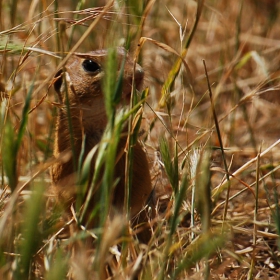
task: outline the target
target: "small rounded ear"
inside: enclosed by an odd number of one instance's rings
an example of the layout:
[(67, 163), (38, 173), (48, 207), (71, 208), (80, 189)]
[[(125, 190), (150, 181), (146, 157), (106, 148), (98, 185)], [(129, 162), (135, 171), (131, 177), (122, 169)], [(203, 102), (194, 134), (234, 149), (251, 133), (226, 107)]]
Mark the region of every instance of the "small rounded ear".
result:
[(55, 82), (54, 80), (54, 88), (59, 97), (59, 98), (62, 103), (62, 98), (61, 89), (63, 81), (63, 70), (59, 70), (55, 75), (54, 78)]

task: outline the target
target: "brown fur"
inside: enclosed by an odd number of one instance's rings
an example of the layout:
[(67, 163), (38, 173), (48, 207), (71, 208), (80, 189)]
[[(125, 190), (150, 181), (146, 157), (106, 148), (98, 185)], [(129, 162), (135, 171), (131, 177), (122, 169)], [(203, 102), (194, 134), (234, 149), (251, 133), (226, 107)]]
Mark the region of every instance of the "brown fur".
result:
[[(107, 53), (106, 49), (87, 53), (74, 53), (65, 66), (65, 78), (67, 82), (67, 89), (70, 107), (71, 121), (73, 129), (73, 135), (76, 161), (79, 156), (84, 135), (86, 136), (85, 151), (85, 157), (93, 147), (99, 143), (107, 123), (104, 100), (101, 81), (104, 73), (103, 71)], [(54, 146), (54, 155), (58, 160), (56, 164), (52, 167), (51, 175), (53, 183), (57, 190), (61, 199), (72, 203), (75, 199), (75, 188), (74, 186), (75, 178), (72, 155), (66, 162), (60, 160), (62, 152), (71, 151), (71, 145), (67, 112), (65, 104), (66, 100), (65, 94), (66, 90), (63, 87), (63, 78), (60, 71), (56, 76), (56, 80), (54, 86), (59, 98), (61, 104), (58, 115)], [(130, 208), (131, 218), (135, 217), (143, 208), (146, 204), (152, 192), (152, 188), (148, 164), (146, 156), (139, 143), (134, 146), (133, 175)], [(114, 191), (112, 202), (112, 213), (118, 212), (122, 213), (123, 209), (125, 189), (124, 179), (125, 167), (125, 154), (124, 149), (127, 138), (122, 138), (118, 147), (118, 152), (121, 156), (116, 164), (115, 171), (115, 178), (121, 178)], [(118, 49), (117, 53), (120, 70), (122, 60), (126, 57), (123, 79), (123, 84), (122, 103), (127, 103), (131, 92), (133, 71), (133, 63), (126, 53), (123, 49)], [(143, 72), (140, 66), (136, 65), (135, 76), (135, 85), (138, 90), (141, 85), (143, 80)], [(86, 60), (91, 60), (101, 67), (96, 71), (90, 72), (85, 70), (83, 63)], [(146, 211), (139, 215), (138, 223), (147, 222)], [(146, 241), (150, 238), (146, 230), (146, 235), (139, 238)], [(93, 197), (90, 204), (94, 203)], [(92, 174), (94, 172), (92, 163)]]

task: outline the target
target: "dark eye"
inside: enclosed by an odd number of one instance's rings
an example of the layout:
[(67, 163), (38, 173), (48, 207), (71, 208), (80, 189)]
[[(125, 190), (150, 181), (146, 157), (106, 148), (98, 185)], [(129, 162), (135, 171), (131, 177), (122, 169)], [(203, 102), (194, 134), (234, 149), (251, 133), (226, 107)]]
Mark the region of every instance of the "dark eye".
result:
[(88, 59), (87, 59), (83, 61), (82, 65), (84, 70), (88, 72), (92, 72), (92, 73), (100, 70), (101, 68), (97, 63), (92, 60)]

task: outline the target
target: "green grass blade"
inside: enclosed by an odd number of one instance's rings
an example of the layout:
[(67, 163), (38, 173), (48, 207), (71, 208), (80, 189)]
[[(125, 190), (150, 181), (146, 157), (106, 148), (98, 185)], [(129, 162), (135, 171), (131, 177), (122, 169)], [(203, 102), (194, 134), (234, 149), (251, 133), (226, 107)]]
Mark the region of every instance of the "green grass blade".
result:
[(47, 272), (45, 280), (64, 279), (66, 279), (68, 270), (68, 266), (67, 261), (68, 263), (68, 258), (65, 258), (65, 255), (61, 249), (58, 249), (56, 253), (50, 266), (50, 270)]
[(12, 124), (9, 120), (7, 121), (4, 130), (4, 136), (2, 150), (3, 162), (4, 168), (8, 178), (8, 182), (13, 192), (16, 187), (17, 183), (17, 156), (23, 137), (27, 123), (28, 119), (28, 113), (30, 105), (31, 99), (32, 94), (34, 86), (34, 80), (29, 89), (27, 96), (25, 100), (25, 104), (22, 113), (22, 117), (17, 137), (14, 131)]
[[(173, 160), (171, 155), (169, 146), (166, 138), (162, 137), (160, 140), (160, 150), (162, 158), (165, 168), (167, 175), (172, 187), (175, 194), (176, 195), (178, 191), (179, 182), (178, 165), (176, 159), (175, 161)], [(175, 155), (174, 159), (178, 158)], [(176, 152), (176, 148), (175, 146), (175, 150)], [(176, 165), (177, 163), (177, 167)]]
[(26, 203), (26, 208), (24, 216), (27, 217), (22, 226), (22, 242), (20, 248), (21, 260), (17, 272), (18, 275), (21, 275), (22, 279), (27, 279), (30, 272), (32, 259), (33, 256), (38, 250), (43, 238), (42, 233), (39, 227), (40, 216), (42, 215), (44, 196), (44, 188), (43, 184), (39, 184), (33, 188), (31, 196)]
[(221, 235), (220, 232), (209, 232), (200, 236), (200, 238), (198, 239), (190, 245), (189, 244), (187, 253), (178, 265), (178, 266), (175, 270), (172, 276), (172, 279), (179, 279), (180, 274), (184, 271), (186, 271), (192, 267), (196, 263), (206, 257), (207, 257), (217, 250), (218, 248), (223, 246), (225, 244), (227, 237), (225, 234)]
[(12, 191), (14, 191), (17, 185), (18, 176), (17, 173), (17, 159), (16, 146), (16, 142), (14, 128), (9, 120), (7, 120), (4, 130), (4, 136), (2, 150), (2, 157), (4, 168), (6, 174), (8, 179), (8, 183)]
[(179, 214), (182, 206), (182, 204), (186, 196), (186, 192), (188, 187), (188, 181), (186, 176), (184, 176), (181, 183), (180, 188), (175, 197), (175, 204), (174, 213), (171, 220), (170, 227), (170, 236), (174, 234), (176, 230), (178, 225), (181, 218)]
[[(170, 102), (170, 93), (175, 81), (176, 77), (177, 77), (182, 64), (182, 59), (184, 59), (187, 53), (187, 51), (193, 38), (202, 12), (204, 3), (204, 0), (200, 0), (198, 1), (197, 2), (197, 12), (195, 20), (195, 22), (192, 28), (189, 36), (186, 41), (185, 46), (185, 47), (182, 51), (181, 55), (182, 56), (177, 59), (169, 73), (167, 78), (162, 88), (161, 95), (162, 96), (159, 105), (162, 107), (166, 105), (170, 108), (171, 103)], [(190, 76), (190, 72), (189, 69), (186, 69), (187, 73), (188, 71), (188, 76)], [(191, 77), (188, 77), (189, 81), (188, 81), (190, 85)]]
[(28, 119), (30, 105), (32, 94), (34, 87), (34, 81), (33, 81), (29, 89), (27, 96), (25, 100), (25, 104), (22, 113), (22, 119), (20, 125), (16, 142), (16, 154), (18, 151), (24, 134)]
[(117, 70), (117, 58), (116, 49), (112, 48), (108, 49), (108, 53), (105, 71), (104, 83), (103, 88), (104, 88), (105, 100), (105, 106), (106, 112), (109, 122), (111, 122), (110, 125), (112, 125), (114, 120), (115, 110), (115, 105), (114, 100), (120, 100), (121, 92), (116, 93)]

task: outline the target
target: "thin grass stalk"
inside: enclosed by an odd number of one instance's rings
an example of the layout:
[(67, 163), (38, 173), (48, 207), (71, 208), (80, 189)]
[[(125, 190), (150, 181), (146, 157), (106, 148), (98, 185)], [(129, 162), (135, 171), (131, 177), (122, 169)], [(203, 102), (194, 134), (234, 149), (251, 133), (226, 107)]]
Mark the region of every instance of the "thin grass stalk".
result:
[(257, 234), (258, 226), (257, 227), (258, 213), (258, 201), (259, 187), (260, 167), (260, 158), (259, 156), (261, 152), (260, 153), (259, 151), (258, 156), (256, 163), (256, 184), (255, 199), (254, 218), (253, 238), (253, 242), (252, 243), (253, 249), (251, 262), (249, 271), (247, 276), (247, 280), (252, 280), (254, 276), (255, 264), (255, 260), (256, 254), (255, 249), (256, 251)]
[[(235, 43), (235, 54), (237, 54), (239, 50), (240, 46), (240, 40), (239, 36), (241, 31), (241, 20), (242, 16), (241, 15), (242, 13), (243, 1), (241, 0), (242, 4), (241, 5), (236, 24)], [(236, 119), (236, 111), (233, 112), (233, 113), (229, 115), (231, 129), (230, 127), (230, 143), (233, 143), (234, 139), (235, 130), (235, 126), (234, 123)], [(236, 102), (239, 102), (234, 99), (238, 98), (239, 101), (240, 99), (240, 92), (236, 84), (235, 82), (233, 97), (231, 101), (233, 104), (233, 106), (236, 105)], [(233, 71), (234, 81), (236, 81), (237, 75), (237, 70)], [(225, 64), (223, 62), (222, 60), (221, 65)]]
[[(196, 194), (195, 190), (196, 186), (195, 184), (192, 185), (192, 189), (191, 206), (191, 223), (190, 225), (192, 229), (194, 228), (195, 222), (195, 192)], [(191, 235), (191, 240), (194, 240), (195, 238), (195, 234), (193, 230), (192, 230)]]
[[(42, 34), (43, 32), (43, 22), (44, 21), (40, 20), (37, 25), (37, 30), (36, 29), (37, 34)], [(45, 14), (44, 13), (44, 3), (41, 3), (45, 1), (43, 1), (38, 3), (38, 8), (40, 12), (41, 15)], [(33, 28), (35, 31), (35, 26), (36, 26), (35, 24)], [(30, 36), (32, 32), (33, 34), (33, 30), (30, 32)], [(38, 58), (38, 60), (40, 59), (42, 58)], [(38, 40), (40, 40), (39, 38)], [(39, 63), (38, 65), (40, 65)]]
[(76, 204), (76, 208), (78, 211), (82, 205), (84, 198), (86, 190), (86, 186), (89, 179), (90, 172), (90, 168), (91, 162), (87, 162), (87, 171), (85, 175), (83, 172), (83, 161), (85, 153), (86, 134), (85, 134), (82, 142), (80, 154), (78, 158), (77, 171), (77, 175), (76, 186), (79, 186), (79, 189), (82, 190), (78, 192), (75, 204)]
[[(240, 45), (241, 24), (243, 8), (244, 0), (240, 0), (240, 10), (238, 14), (237, 22), (236, 23), (236, 35), (235, 42), (236, 40), (235, 46), (235, 51), (237, 56), (240, 48)], [(257, 146), (256, 141), (254, 135), (253, 129), (250, 123), (247, 109), (246, 104), (240, 104), (244, 119), (247, 124), (251, 142), (257, 154)], [(241, 91), (237, 86), (236, 82), (237, 74), (237, 70), (235, 66), (233, 70), (234, 84), (234, 89), (239, 101), (242, 97), (242, 93)]]
[[(142, 106), (144, 101), (143, 96), (145, 96), (145, 90), (139, 103), (136, 93), (134, 78), (135, 78), (133, 73), (131, 94), (130, 107), (132, 112), (129, 116), (128, 123), (128, 133), (126, 149), (125, 173), (125, 183), (124, 206), (124, 212), (127, 220), (129, 220), (130, 214), (130, 201), (131, 193), (133, 168), (134, 152), (133, 148), (137, 141), (138, 132), (140, 128), (140, 125), (142, 117), (142, 111), (140, 106)], [(122, 245), (123, 254), (122, 257), (122, 263), (123, 267), (127, 267), (127, 260), (128, 248), (125, 240)], [(134, 65), (134, 74), (135, 72), (136, 60), (135, 58)], [(137, 112), (133, 111), (138, 108), (139, 108)]]
[(166, 276), (165, 273), (167, 266), (168, 261), (171, 256), (170, 247), (171, 249), (173, 236), (181, 219), (181, 218), (179, 214), (182, 204), (185, 198), (185, 196), (188, 186), (188, 181), (186, 176), (184, 176), (181, 182), (179, 190), (175, 196), (174, 208), (174, 212), (169, 221), (169, 232), (166, 238), (168, 239), (165, 242), (164, 250), (162, 254), (162, 257), (160, 265), (160, 270), (158, 278), (160, 280), (164, 280)]
[[(53, 52), (37, 48), (38, 47), (29, 47), (25, 45), (14, 43), (9, 43), (9, 41), (8, 41), (4, 44), (0, 44), (0, 48), (1, 56), (5, 58), (7, 53), (11, 55), (23, 55), (21, 56), (34, 52), (41, 54), (46, 55), (57, 58), (61, 58), (61, 57), (53, 53)], [(16, 73), (17, 73), (17, 69), (13, 72)], [(14, 77), (12, 77), (11, 80), (14, 80)], [(21, 63), (19, 64), (22, 64), (22, 60)], [(4, 70), (3, 70), (4, 72), (6, 71)], [(46, 85), (46, 83), (43, 84)], [(17, 68), (19, 67), (14, 67)]]
[(116, 107), (116, 105), (120, 102), (122, 89), (122, 81), (124, 69), (125, 62), (125, 58), (122, 62), (121, 70), (118, 78), (117, 75), (117, 58), (116, 49), (112, 48), (109, 48), (108, 53), (106, 66), (104, 83), (105, 103), (106, 114), (108, 119), (109, 127), (111, 129), (113, 129), (115, 121)]
[[(245, 104), (241, 104), (241, 108), (243, 113), (244, 119), (247, 124), (248, 129), (250, 137), (250, 142), (251, 140), (252, 145), (256, 152), (257, 152), (257, 143), (255, 139), (254, 132), (251, 124), (250, 123), (250, 122), (247, 109)], [(239, 97), (241, 94), (239, 89), (236, 90), (239, 92)]]
[(199, 23), (200, 16), (201, 16), (204, 4), (204, 0), (198, 0), (197, 3), (197, 12), (195, 20), (195, 22), (192, 28), (189, 36), (187, 40), (185, 45), (185, 49), (188, 49), (191, 43), (196, 31), (198, 23)]
[(172, 237), (172, 236), (175, 232), (181, 218), (180, 215), (179, 215), (182, 204), (185, 198), (186, 193), (188, 186), (188, 181), (187, 176), (184, 176), (182, 179), (179, 190), (176, 195), (175, 198), (175, 206), (173, 215), (171, 219), (170, 226), (170, 231), (169, 235), (171, 241)]
[[(181, 152), (178, 153), (178, 159), (183, 153), (186, 157), (187, 154), (187, 151), (191, 149), (191, 148), (197, 141), (198, 140), (194, 140), (190, 145), (188, 145), (187, 149), (184, 149), (177, 140), (170, 129), (168, 127), (162, 118), (152, 107), (149, 103), (146, 103), (146, 105), (153, 113), (159, 121), (160, 121), (164, 128), (167, 132), (170, 137), (174, 140), (179, 148), (180, 148)], [(155, 122), (156, 121), (153, 121), (150, 127), (150, 131), (151, 131)], [(201, 137), (202, 138), (204, 135), (201, 136)], [(204, 134), (208, 134), (208, 131), (207, 133)]]
[[(175, 143), (175, 151), (173, 161), (171, 155), (169, 146), (165, 137), (162, 137), (159, 142), (161, 156), (163, 161), (166, 172), (174, 193), (176, 195), (179, 190), (179, 185), (178, 158), (177, 147)], [(178, 164), (177, 165), (177, 166), (174, 165)]]
[[(71, 47), (71, 46), (73, 39), (74, 31), (75, 31), (77, 26), (75, 25), (73, 25), (71, 29), (70, 35), (69, 36), (67, 49), (70, 49)], [(75, 10), (76, 11), (80, 11), (85, 4), (86, 1), (84, 0), (80, 0), (77, 4)], [(76, 21), (77, 20), (79, 15), (77, 14), (75, 14), (74, 17), (74, 21)]]
[[(125, 45), (126, 49), (130, 49), (131, 42), (134, 42), (141, 32), (139, 25), (140, 23), (143, 19), (144, 1), (127, 0), (125, 6), (126, 10), (127, 9), (129, 16), (127, 16), (126, 27), (126, 40)], [(135, 31), (132, 27), (133, 25), (138, 27)]]
[(209, 93), (209, 97), (210, 99), (212, 112), (214, 120), (218, 138), (221, 150), (224, 166), (226, 173), (226, 177), (228, 185), (227, 192), (226, 200), (223, 217), (223, 221), (225, 222), (227, 213), (229, 196), (230, 192), (230, 187), (231, 185), (229, 172), (227, 164), (223, 146), (222, 139), (220, 131), (218, 119), (216, 113), (215, 107), (213, 102), (212, 93), (212, 92), (209, 79), (206, 64), (204, 59), (203, 61), (205, 72)]
[(253, 242), (253, 246), (255, 247), (257, 240), (257, 230), (258, 210), (259, 206), (258, 208), (259, 190), (259, 185), (260, 179), (259, 181), (260, 175), (260, 155), (261, 151), (259, 151), (256, 163), (256, 175), (255, 200), (254, 218), (254, 229)]
[[(254, 183), (250, 184), (248, 189), (248, 187), (247, 187), (241, 190), (235, 194), (230, 197), (229, 200), (230, 201), (237, 197), (244, 192), (253, 187), (256, 183), (255, 181)], [(267, 173), (263, 176), (260, 179), (259, 177), (259, 182), (263, 181), (266, 178), (273, 175), (280, 167), (280, 165), (279, 165), (274, 168), (274, 169)], [(212, 215), (214, 215), (218, 208), (225, 204), (225, 201), (223, 201), (215, 207), (212, 212)]]
[[(133, 147), (137, 141), (137, 136), (139, 127), (133, 127), (133, 121), (136, 115), (135, 112), (129, 116), (128, 123), (128, 133), (126, 150), (125, 173), (125, 183), (124, 206), (124, 212), (128, 220), (130, 211), (129, 209), (130, 201), (130, 192), (132, 184), (133, 155), (134, 154)], [(139, 10), (136, 8), (141, 2), (138, 1), (138, 3), (133, 3), (130, 7), (134, 13), (133, 15), (137, 17), (141, 13), (141, 18), (140, 25), (135, 34), (134, 33), (135, 37), (140, 37), (144, 24), (147, 14), (150, 10), (151, 5), (148, 4), (143, 12), (143, 7)], [(138, 101), (137, 99), (135, 85), (135, 73), (137, 60), (140, 53), (140, 48), (138, 47), (135, 54), (134, 59), (132, 83), (130, 102), (130, 108), (136, 107)], [(130, 30), (128, 29), (127, 30), (126, 47), (129, 47), (132, 37)], [(122, 247), (127, 247), (124, 243)], [(130, 17), (126, 18), (129, 22)], [(129, 28), (130, 24), (126, 25)], [(150, 1), (153, 3), (155, 1)], [(123, 260), (124, 263), (124, 257)]]
[[(203, 8), (204, 4), (204, 0), (198, 0), (197, 3), (197, 11), (195, 21), (190, 32), (190, 34), (187, 39), (183, 50), (181, 50), (181, 53), (169, 73), (167, 79), (162, 88), (162, 92), (161, 93), (162, 97), (159, 103), (159, 106), (162, 107), (165, 105), (168, 105), (169, 96), (172, 88), (174, 84), (175, 80), (178, 75), (181, 68), (181, 65), (187, 54), (188, 49), (192, 41), (194, 35), (196, 31), (197, 27)], [(191, 78), (188, 77), (188, 82), (188, 83), (192, 90), (192, 85)], [(190, 72), (188, 68), (186, 68), (187, 73), (188, 71), (188, 76)]]
[[(55, 36), (56, 40), (55, 39), (56, 47), (56, 51), (59, 52), (61, 51), (61, 47), (60, 34), (59, 32), (56, 32)], [(54, 18), (59, 18), (58, 8), (59, 8), (58, 0), (54, 0)], [(58, 29), (59, 31), (59, 21), (56, 21), (54, 19), (55, 26), (57, 31)]]
[[(258, 157), (258, 156), (252, 159), (247, 162), (232, 174), (233, 175), (229, 177), (231, 178), (236, 177), (243, 172), (250, 166), (257, 161)], [(227, 181), (222, 181), (212, 192), (212, 198), (215, 199), (216, 199), (225, 188), (227, 183)], [(264, 156), (274, 148), (278, 145), (280, 144), (280, 139), (279, 139), (276, 141), (271, 145), (264, 151), (260, 154), (260, 158), (262, 158)]]
[[(141, 97), (140, 105), (135, 102), (135, 104), (134, 108), (139, 108), (137, 112), (134, 112), (134, 117), (132, 121), (132, 125), (130, 137), (130, 146), (131, 148), (127, 150), (128, 155), (127, 156), (127, 164), (126, 168), (130, 168), (129, 169), (127, 174), (131, 174), (127, 179), (127, 186), (132, 186), (132, 176), (133, 167), (134, 151), (133, 147), (134, 147), (138, 140), (138, 134), (140, 127), (142, 118), (143, 108), (143, 103), (146, 97), (146, 95), (148, 91), (144, 91)], [(126, 188), (125, 191), (125, 196), (124, 213), (126, 213), (128, 219), (130, 215), (130, 188)]]
[[(105, 206), (105, 214), (100, 221), (100, 225), (104, 225), (107, 217), (106, 217), (109, 212), (109, 200), (112, 189), (113, 183), (114, 177), (113, 179), (114, 170), (117, 148), (119, 142), (121, 130), (121, 126), (116, 126), (115, 120), (116, 110), (116, 106), (115, 99), (120, 101), (121, 95), (121, 87), (116, 86), (117, 74), (117, 64), (116, 49), (109, 49), (108, 54), (105, 72), (105, 80), (104, 93), (106, 114), (108, 119), (107, 141), (109, 142), (105, 156), (105, 168), (104, 175), (102, 180), (101, 189), (101, 199), (100, 203)], [(121, 73), (119, 78), (117, 79), (122, 80), (123, 73)]]
[[(149, 13), (150, 13), (156, 0), (150, 0), (147, 4), (145, 8), (141, 17), (141, 20), (139, 25), (138, 32), (137, 36), (136, 36), (138, 40), (139, 41), (142, 35), (144, 29), (145, 23)], [(135, 57), (137, 58), (139, 54), (139, 51), (141, 46), (138, 44), (137, 52), (138, 50), (138, 52)]]
[[(128, 123), (128, 133), (126, 150), (125, 173), (125, 183), (124, 206), (124, 212), (127, 218), (129, 217), (130, 193), (132, 182), (133, 157), (133, 147), (137, 140), (137, 136), (139, 127), (133, 131), (133, 120), (135, 116), (135, 112), (129, 116)], [(137, 108), (137, 102), (138, 102), (136, 94), (135, 83), (135, 73), (137, 60), (139, 56), (141, 47), (139, 43), (135, 54), (134, 61), (133, 69), (132, 84), (130, 102), (130, 110), (134, 107)], [(136, 32), (135, 36), (139, 38), (143, 29), (146, 18), (151, 9), (151, 8), (155, 1), (153, 0), (145, 7), (144, 12), (142, 9), (141, 12), (142, 13), (141, 18), (140, 25)], [(127, 34), (126, 44), (127, 48), (130, 45), (131, 37), (129, 30), (128, 29)], [(136, 5), (132, 5), (132, 8), (138, 4), (134, 3)], [(137, 16), (139, 11), (136, 11)], [(125, 247), (125, 244), (122, 245)], [(128, 16), (128, 20), (130, 19)]]
[[(65, 102), (67, 119), (69, 132), (71, 149), (72, 154), (72, 158), (73, 170), (76, 171), (77, 171), (77, 167), (78, 169), (76, 162), (77, 156), (75, 147), (74, 138), (73, 126), (72, 124), (70, 104), (69, 97), (68, 87), (66, 85), (65, 90)], [(64, 42), (63, 38), (66, 34), (65, 33), (65, 26), (64, 24), (60, 24), (59, 27), (59, 31), (60, 47), (62, 54), (63, 56), (64, 54)], [(67, 84), (66, 77), (64, 73), (66, 73), (65, 68), (63, 65), (63, 81), (65, 85)]]

